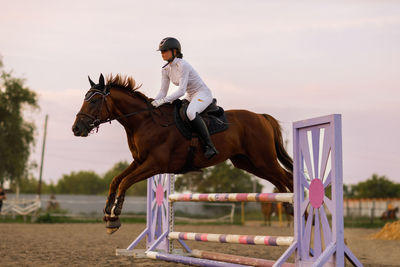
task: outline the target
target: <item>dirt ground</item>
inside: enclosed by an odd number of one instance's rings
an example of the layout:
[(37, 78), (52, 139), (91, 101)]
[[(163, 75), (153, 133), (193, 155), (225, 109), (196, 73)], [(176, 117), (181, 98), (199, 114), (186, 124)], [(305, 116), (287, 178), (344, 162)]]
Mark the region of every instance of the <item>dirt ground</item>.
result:
[[(164, 266), (168, 267), (185, 265), (169, 263), (147, 259), (135, 259), (131, 257), (115, 256), (115, 248), (126, 248), (130, 243), (145, 227), (141, 224), (124, 224), (120, 230), (111, 236), (107, 235), (103, 224), (2, 224), (0, 226), (0, 266), (138, 266), (142, 267), (149, 266)], [(371, 240), (368, 236), (378, 231), (377, 229), (345, 229), (345, 237), (349, 247), (365, 266), (400, 266), (400, 241)], [(194, 248), (253, 257), (271, 259), (277, 259), (287, 247), (272, 247), (196, 242), (186, 242)], [(189, 225), (183, 226), (177, 225), (174, 230), (179, 231), (213, 233), (224, 233), (258, 235), (292, 235), (290, 228), (285, 228), (261, 226), (232, 226), (228, 225), (218, 226), (201, 226)], [(144, 248), (143, 242), (139, 248)]]

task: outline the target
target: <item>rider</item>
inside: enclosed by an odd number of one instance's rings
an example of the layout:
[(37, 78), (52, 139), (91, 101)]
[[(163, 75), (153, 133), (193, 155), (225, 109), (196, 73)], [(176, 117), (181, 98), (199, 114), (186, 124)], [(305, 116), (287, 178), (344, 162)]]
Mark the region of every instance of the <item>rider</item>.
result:
[[(212, 142), (206, 125), (199, 114), (207, 108), (212, 103), (213, 97), (211, 91), (206, 85), (192, 66), (186, 61), (182, 59), (181, 46), (178, 40), (171, 37), (167, 37), (160, 42), (158, 51), (161, 51), (162, 59), (169, 62), (163, 66), (162, 71), (161, 89), (155, 99), (151, 104), (156, 107), (168, 102), (171, 103), (187, 93), (185, 98), (190, 102), (186, 112), (188, 118), (191, 126), (203, 142), (205, 151), (204, 156), (209, 159), (218, 154), (218, 152)], [(179, 87), (177, 91), (167, 96), (170, 81)]]

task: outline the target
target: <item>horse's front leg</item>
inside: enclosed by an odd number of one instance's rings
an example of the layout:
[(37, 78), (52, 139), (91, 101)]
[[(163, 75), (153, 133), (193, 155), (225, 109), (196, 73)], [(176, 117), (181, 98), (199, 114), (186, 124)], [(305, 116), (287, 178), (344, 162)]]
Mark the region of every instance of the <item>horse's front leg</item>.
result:
[(111, 209), (111, 213), (106, 223), (107, 233), (111, 234), (118, 230), (121, 225), (119, 217), (121, 213), (125, 195), (126, 190), (132, 185), (136, 183), (146, 179), (154, 175), (158, 174), (156, 161), (152, 160), (147, 160), (141, 164), (132, 172), (122, 179), (119, 185), (118, 194)]
[(113, 205), (114, 204), (117, 191), (119, 185), (123, 179), (125, 177), (130, 173), (134, 171), (137, 168), (138, 164), (136, 161), (133, 161), (123, 172), (114, 177), (111, 183), (110, 184), (109, 191), (107, 199), (106, 204), (103, 211), (104, 213), (104, 219), (105, 221), (109, 220), (109, 218), (111, 214), (111, 210)]

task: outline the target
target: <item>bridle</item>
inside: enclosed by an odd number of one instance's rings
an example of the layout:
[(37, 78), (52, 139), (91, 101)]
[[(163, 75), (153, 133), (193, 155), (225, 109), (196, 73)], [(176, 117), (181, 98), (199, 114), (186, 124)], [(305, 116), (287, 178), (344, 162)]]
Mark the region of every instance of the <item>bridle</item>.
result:
[[(86, 93), (84, 101), (89, 102), (93, 96), (100, 94), (102, 96), (101, 101), (96, 107), (97, 111), (95, 116), (92, 115), (85, 112), (80, 111), (76, 116), (84, 116), (89, 118), (93, 121), (87, 126), (95, 128), (97, 133), (100, 125), (108, 122), (111, 124), (112, 121), (139, 114), (144, 112), (149, 111), (154, 122), (155, 122), (152, 111), (155, 109), (147, 100), (146, 102), (147, 108), (143, 109), (116, 117), (112, 118), (111, 113), (108, 106), (107, 98), (110, 94), (110, 90), (106, 84), (103, 90), (95, 88), (99, 85), (95, 85), (94, 87), (90, 88), (88, 92)], [(100, 120), (100, 116), (104, 103), (106, 108), (108, 115), (105, 120)], [(176, 123), (169, 123), (167, 124), (158, 124), (164, 127), (168, 127)], [(162, 111), (160, 112), (164, 115)]]

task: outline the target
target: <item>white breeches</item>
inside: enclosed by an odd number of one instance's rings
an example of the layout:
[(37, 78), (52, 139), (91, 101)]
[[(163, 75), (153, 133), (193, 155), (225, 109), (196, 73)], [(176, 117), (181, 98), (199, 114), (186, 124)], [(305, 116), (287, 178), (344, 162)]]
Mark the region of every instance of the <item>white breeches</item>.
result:
[(207, 92), (199, 92), (194, 95), (193, 95), (192, 99), (189, 104), (186, 112), (188, 117), (190, 121), (194, 120), (196, 116), (196, 113), (200, 113), (206, 109), (212, 102), (213, 98), (211, 94)]

